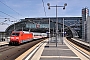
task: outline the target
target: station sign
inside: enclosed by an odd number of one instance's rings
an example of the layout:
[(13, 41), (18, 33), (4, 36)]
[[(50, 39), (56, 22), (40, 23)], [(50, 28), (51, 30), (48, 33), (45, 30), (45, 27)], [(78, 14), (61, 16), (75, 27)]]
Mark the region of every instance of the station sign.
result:
[(40, 28), (40, 24), (36, 24), (36, 28)]

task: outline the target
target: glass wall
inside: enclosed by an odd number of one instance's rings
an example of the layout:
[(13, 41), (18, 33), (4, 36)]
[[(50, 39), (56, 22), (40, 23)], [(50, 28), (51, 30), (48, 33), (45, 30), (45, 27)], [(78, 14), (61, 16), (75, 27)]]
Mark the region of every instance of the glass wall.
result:
[[(20, 30), (30, 28), (30, 29), (37, 28), (47, 28), (48, 30), (49, 26), (49, 19), (50, 18), (50, 27), (52, 30), (53, 28), (56, 29), (56, 17), (51, 17), (48, 18), (37, 18), (39, 19), (35, 18), (26, 18), (21, 20), (21, 21), (14, 24), (13, 24), (6, 29), (6, 33), (7, 31), (8, 33), (14, 30), (14, 27), (15, 27), (15, 30)], [(72, 29), (71, 25), (72, 27), (74, 24), (74, 28), (76, 24), (76, 27), (79, 23), (80, 26), (80, 22), (82, 18), (83, 17), (62, 17), (58, 17), (58, 21), (59, 25), (58, 23), (58, 29), (61, 30), (63, 22), (63, 18), (64, 18), (64, 21), (65, 25), (70, 26)], [(77, 27), (79, 28), (81, 29), (81, 27)], [(80, 33), (80, 32), (79, 31), (79, 33)], [(15, 25), (15, 26), (14, 26), (14, 25)]]

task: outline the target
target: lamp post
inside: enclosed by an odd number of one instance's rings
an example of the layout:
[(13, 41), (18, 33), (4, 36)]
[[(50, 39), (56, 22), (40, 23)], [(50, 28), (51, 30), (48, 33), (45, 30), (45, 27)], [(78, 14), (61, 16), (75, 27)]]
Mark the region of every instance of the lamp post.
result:
[(63, 19), (63, 38), (62, 43), (63, 45), (64, 37), (64, 17)]
[(49, 10), (50, 8), (51, 7), (56, 7), (56, 46), (57, 48), (57, 44), (58, 32), (58, 23), (57, 12), (57, 7), (63, 7), (64, 10), (66, 5), (67, 7), (67, 3), (64, 4), (64, 6), (56, 6), (58, 5), (55, 6), (50, 6), (50, 3), (47, 3), (48, 7)]
[(49, 19), (49, 39), (48, 44), (50, 40), (50, 17)]

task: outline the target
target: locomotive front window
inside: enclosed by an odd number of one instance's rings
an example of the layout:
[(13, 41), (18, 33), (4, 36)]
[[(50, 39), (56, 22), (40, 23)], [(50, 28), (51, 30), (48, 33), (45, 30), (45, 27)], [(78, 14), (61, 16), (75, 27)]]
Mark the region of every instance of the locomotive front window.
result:
[(12, 36), (19, 36), (19, 33), (12, 33)]

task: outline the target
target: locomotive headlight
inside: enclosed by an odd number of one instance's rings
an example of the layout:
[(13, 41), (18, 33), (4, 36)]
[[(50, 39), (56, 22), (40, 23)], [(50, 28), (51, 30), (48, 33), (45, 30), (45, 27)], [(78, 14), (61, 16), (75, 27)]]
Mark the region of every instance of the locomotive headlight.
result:
[(18, 38), (20, 37), (16, 37), (16, 40), (20, 39)]
[(14, 37), (11, 37), (11, 39), (14, 39)]

